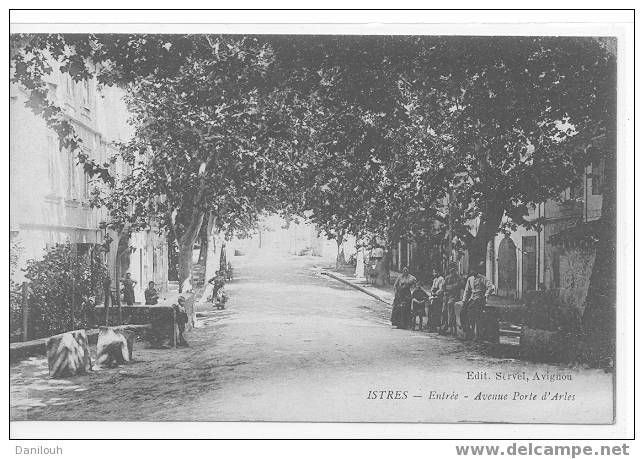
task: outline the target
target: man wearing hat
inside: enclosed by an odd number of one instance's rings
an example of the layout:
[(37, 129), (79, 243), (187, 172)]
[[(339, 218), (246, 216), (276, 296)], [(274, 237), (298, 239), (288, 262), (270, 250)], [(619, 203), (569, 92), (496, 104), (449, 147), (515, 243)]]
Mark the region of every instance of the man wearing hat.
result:
[(458, 272), (458, 267), (456, 263), (451, 262), (448, 267), (448, 274), (444, 280), (443, 291), (444, 289), (441, 317), (440, 334), (456, 334), (456, 321), (454, 309), (454, 304), (458, 299), (462, 285), (462, 279)]
[(490, 295), (495, 293), (496, 289), (493, 283), (482, 274), (485, 270), (485, 263), (481, 262), (475, 269), (471, 269), (466, 283), (462, 299), (463, 305), (463, 309), (461, 313), (462, 318), (461, 323), (468, 335), (475, 331), (471, 328), (476, 324), (486, 305), (487, 299)]
[(188, 320), (188, 316), (185, 307), (186, 300), (184, 296), (179, 296), (177, 303), (173, 305), (175, 312), (176, 322), (178, 327), (177, 346), (186, 346), (188, 345), (183, 335), (185, 331), (185, 327)]

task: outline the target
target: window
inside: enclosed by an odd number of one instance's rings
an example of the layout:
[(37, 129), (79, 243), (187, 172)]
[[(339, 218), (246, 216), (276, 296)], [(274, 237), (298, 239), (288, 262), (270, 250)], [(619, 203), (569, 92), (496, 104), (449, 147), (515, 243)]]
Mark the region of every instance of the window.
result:
[(82, 87), (83, 88), (82, 93), (82, 102), (83, 106), (88, 107), (89, 107), (90, 103), (90, 88), (89, 81), (87, 80), (83, 80)]
[(65, 77), (65, 97), (70, 100), (73, 98), (73, 82), (69, 74), (65, 74), (64, 79)]
[[(83, 165), (76, 165), (77, 172), (79, 175), (79, 198), (82, 200), (87, 200), (89, 193), (89, 177), (82, 166)], [(82, 147), (83, 154), (88, 158), (90, 157), (90, 152), (88, 148)], [(82, 140), (85, 142), (88, 140), (84, 139)]]
[(536, 266), (537, 259), (536, 246), (536, 236), (524, 236), (522, 239), (522, 270), (523, 292), (536, 290), (536, 279), (537, 275)]
[(568, 188), (562, 192), (560, 196), (562, 201), (573, 201), (583, 197), (583, 187), (580, 185), (576, 185)]
[(554, 250), (552, 254), (552, 276), (553, 288), (560, 288), (561, 284), (560, 273), (560, 265), (561, 261), (560, 258), (560, 254), (558, 250)]
[(93, 247), (97, 244), (91, 243), (73, 243), (74, 248), (76, 252), (77, 257), (82, 257), (88, 255), (93, 249)]
[(58, 151), (55, 140), (53, 136), (47, 136), (47, 161), (48, 183), (51, 194), (55, 194), (58, 190), (58, 169), (57, 165), (58, 159)]
[(583, 197), (583, 188), (581, 185), (577, 185), (570, 188), (570, 200), (575, 200)]
[(69, 199), (77, 199), (78, 188), (77, 185), (77, 173), (76, 159), (73, 153), (69, 152), (67, 154), (67, 182), (66, 197)]
[(604, 180), (604, 160), (599, 158), (592, 161), (592, 172), (591, 176), (592, 184), (592, 195), (602, 195), (602, 188)]
[(80, 171), (80, 199), (83, 200), (87, 200), (89, 196), (89, 177), (88, 175), (82, 167), (77, 166)]

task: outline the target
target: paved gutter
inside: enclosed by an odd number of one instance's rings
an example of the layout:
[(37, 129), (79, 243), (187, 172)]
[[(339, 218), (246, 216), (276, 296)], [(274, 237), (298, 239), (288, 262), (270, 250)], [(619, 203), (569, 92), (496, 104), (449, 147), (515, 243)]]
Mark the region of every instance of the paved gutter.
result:
[(324, 269), (321, 273), (352, 287), (380, 301), (389, 305), (391, 304), (392, 300), (386, 292), (382, 292), (375, 288), (370, 288), (361, 286), (356, 282), (345, 276)]

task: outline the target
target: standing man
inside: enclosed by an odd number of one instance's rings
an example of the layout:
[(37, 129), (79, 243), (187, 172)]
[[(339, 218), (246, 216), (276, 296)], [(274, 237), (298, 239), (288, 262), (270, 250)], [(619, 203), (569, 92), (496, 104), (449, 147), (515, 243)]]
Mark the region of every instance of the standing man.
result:
[(176, 342), (177, 346), (189, 346), (185, 339), (183, 335), (185, 331), (185, 327), (188, 321), (188, 316), (185, 307), (186, 302), (185, 297), (181, 296), (178, 299), (178, 304), (173, 305), (174, 311), (175, 309), (175, 314), (178, 331), (177, 341)]
[(430, 301), (428, 302), (427, 329), (431, 332), (437, 332), (440, 325), (440, 315), (443, 303), (445, 280), (443, 276), (437, 269), (432, 269), (433, 281), (430, 293)]
[(482, 274), (485, 269), (485, 263), (480, 263), (476, 269), (471, 269), (466, 284), (462, 299), (463, 303), (463, 309), (461, 313), (461, 323), (465, 330), (466, 334), (470, 337), (473, 332), (477, 335), (474, 337), (478, 340), (481, 338), (477, 323), (481, 317), (487, 302), (487, 298), (496, 291), (495, 285)]
[(456, 320), (455, 316), (454, 305), (459, 296), (462, 285), (462, 279), (457, 270), (457, 263), (451, 262), (448, 267), (448, 274), (444, 283), (444, 295), (441, 316), (441, 323), (440, 334), (450, 334), (454, 335), (456, 332)]
[(158, 292), (155, 287), (155, 282), (151, 281), (150, 280), (148, 288), (144, 291), (145, 300), (145, 304), (148, 305), (156, 305), (158, 302), (159, 296)]

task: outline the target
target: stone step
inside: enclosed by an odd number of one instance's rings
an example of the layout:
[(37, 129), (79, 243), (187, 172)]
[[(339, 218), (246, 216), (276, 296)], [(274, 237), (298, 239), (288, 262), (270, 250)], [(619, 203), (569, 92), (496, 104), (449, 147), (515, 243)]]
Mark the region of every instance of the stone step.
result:
[(517, 336), (517, 337), (521, 335), (521, 333), (519, 330), (518, 332), (513, 330), (501, 329), (499, 331), (501, 335), (508, 336)]
[(521, 333), (522, 327), (521, 325), (514, 324), (506, 322), (500, 322), (499, 327), (500, 334), (504, 336), (513, 337), (520, 337)]

